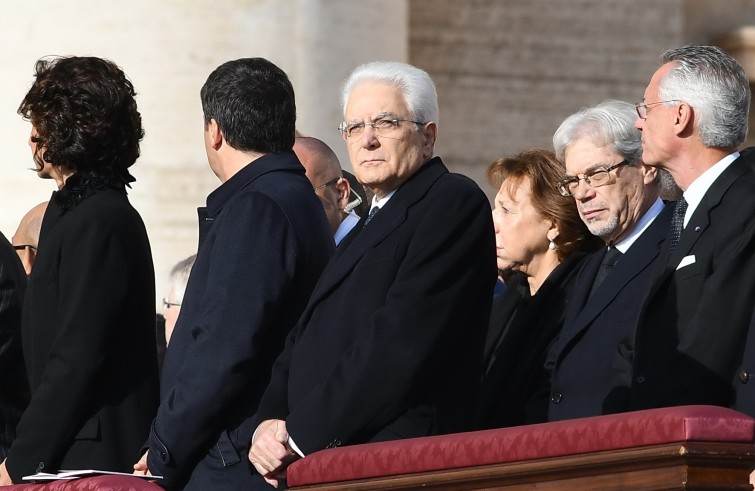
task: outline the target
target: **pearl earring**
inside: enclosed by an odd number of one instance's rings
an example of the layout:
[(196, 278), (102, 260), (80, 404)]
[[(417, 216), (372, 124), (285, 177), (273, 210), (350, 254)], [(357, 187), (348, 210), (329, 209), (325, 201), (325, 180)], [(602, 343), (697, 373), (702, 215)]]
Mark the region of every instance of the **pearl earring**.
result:
[(556, 245), (554, 241), (552, 240), (550, 240), (548, 248), (550, 249), (548, 250), (554, 250), (556, 249)]

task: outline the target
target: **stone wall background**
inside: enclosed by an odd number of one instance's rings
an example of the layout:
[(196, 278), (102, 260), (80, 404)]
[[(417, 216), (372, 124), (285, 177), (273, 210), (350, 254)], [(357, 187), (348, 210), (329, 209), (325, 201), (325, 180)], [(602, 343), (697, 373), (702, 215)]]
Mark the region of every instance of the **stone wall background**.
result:
[(494, 159), (534, 147), (552, 148), (551, 136), (566, 117), (581, 108), (612, 98), (634, 102), (640, 100), (657, 63), (658, 56), (667, 49), (690, 43), (707, 44), (720, 35), (743, 25), (755, 24), (755, 0), (718, 1), (714, 0), (473, 0), (462, 2), (451, 0), (410, 0), (410, 61), (426, 69), (437, 83), (441, 108), (441, 121), (437, 151), (454, 170), (473, 177), (492, 198), (495, 193), (484, 180), (485, 167)]

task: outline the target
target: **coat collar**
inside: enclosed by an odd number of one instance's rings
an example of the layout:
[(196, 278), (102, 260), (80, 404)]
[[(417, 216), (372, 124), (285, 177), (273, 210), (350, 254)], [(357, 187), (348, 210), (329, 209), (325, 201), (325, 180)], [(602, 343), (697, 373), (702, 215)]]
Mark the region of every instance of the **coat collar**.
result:
[(397, 190), (395, 194), (389, 201), (371, 221), (367, 227), (363, 227), (364, 218), (356, 225), (350, 234), (346, 237), (326, 268), (313, 294), (310, 305), (314, 305), (348, 275), (364, 255), (365, 251), (379, 244), (406, 220), (410, 208), (424, 197), (435, 182), (448, 171), (439, 157), (434, 157), (426, 163)]
[(304, 173), (304, 169), (293, 151), (286, 151), (276, 154), (266, 154), (251, 162), (240, 170), (209, 195), (207, 199), (206, 213), (208, 217), (213, 218), (217, 216), (222, 210), (225, 204), (239, 191), (261, 176), (270, 172), (285, 170), (298, 170)]

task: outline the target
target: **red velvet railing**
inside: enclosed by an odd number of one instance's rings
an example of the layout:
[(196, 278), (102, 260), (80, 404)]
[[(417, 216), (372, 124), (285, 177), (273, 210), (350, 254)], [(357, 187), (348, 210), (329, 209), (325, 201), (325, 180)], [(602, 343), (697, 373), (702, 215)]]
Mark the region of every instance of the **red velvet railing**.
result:
[[(488, 489), (565, 491), (608, 490), (750, 490), (749, 473), (755, 464), (755, 420), (733, 410), (707, 406), (686, 406), (536, 425), (344, 447), (317, 452), (293, 464), (288, 470), (288, 484), (292, 490), (388, 490), (392, 489), (459, 490)], [(134, 478), (119, 476), (100, 476), (80, 480), (31, 485), (17, 485), (1, 489), (14, 491), (159, 491), (160, 486)]]
[(126, 476), (112, 476), (104, 475), (94, 477), (65, 481), (54, 481), (43, 484), (22, 484), (4, 487), (0, 487), (4, 491), (164, 491), (157, 485), (139, 478)]
[(288, 484), (294, 490), (317, 489), (523, 489), (594, 489), (750, 489), (748, 474), (755, 461), (755, 422), (752, 418), (728, 409), (708, 406), (689, 406), (645, 411), (528, 426), (353, 446), (321, 451), (293, 464), (288, 470)]

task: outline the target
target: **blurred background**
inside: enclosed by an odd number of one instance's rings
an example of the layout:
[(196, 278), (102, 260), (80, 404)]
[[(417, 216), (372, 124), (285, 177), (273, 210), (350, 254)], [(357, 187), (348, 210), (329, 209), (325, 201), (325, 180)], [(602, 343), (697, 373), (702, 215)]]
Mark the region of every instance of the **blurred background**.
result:
[(111, 59), (122, 67), (134, 84), (146, 134), (141, 156), (131, 171), (137, 179), (129, 195), (146, 222), (155, 260), (158, 298), (166, 293), (168, 271), (177, 261), (197, 251), (196, 207), (203, 206), (206, 195), (220, 184), (206, 164), (199, 90), (212, 69), (227, 60), (253, 56), (267, 57), (287, 72), (296, 90), (299, 132), (325, 140), (337, 153), (345, 170), (351, 168), (337, 128), (342, 119), (339, 98), (340, 85), (356, 65), (373, 60), (398, 60), (417, 65), (430, 73), (438, 87), (441, 115), (436, 152), (452, 170), (471, 176), (490, 197), (495, 193), (484, 180), (485, 166), (495, 158), (533, 147), (551, 148), (551, 136), (563, 119), (580, 108), (610, 98), (638, 102), (663, 50), (688, 44), (716, 44), (737, 58), (755, 81), (755, 0), (168, 0), (131, 0), (123, 2), (76, 0), (4, 0), (0, 28), (0, 133), (3, 137), (0, 158), (0, 230), (10, 239), (23, 215), (35, 204), (47, 200), (55, 185), (36, 177), (27, 141), (31, 127), (15, 111), (32, 81), (35, 60), (47, 55), (93, 55)]

